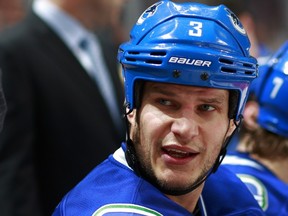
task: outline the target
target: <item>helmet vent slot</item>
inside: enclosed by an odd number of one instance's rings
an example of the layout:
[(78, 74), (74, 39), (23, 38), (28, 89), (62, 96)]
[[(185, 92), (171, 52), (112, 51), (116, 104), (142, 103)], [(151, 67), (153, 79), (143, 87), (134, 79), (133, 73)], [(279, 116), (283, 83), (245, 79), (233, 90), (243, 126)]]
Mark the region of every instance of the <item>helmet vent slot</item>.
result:
[(140, 53), (141, 52), (133, 51), (134, 52), (130, 51), (128, 53), (132, 55), (139, 55)]
[(254, 65), (246, 63), (243, 63), (243, 66), (246, 68), (245, 73), (245, 74), (249, 75), (253, 75), (253, 74), (255, 71)]
[(245, 67), (254, 68), (254, 66), (250, 64), (244, 63), (243, 66)]
[(162, 52), (156, 51), (158, 52), (151, 52), (150, 55), (153, 56), (166, 56), (166, 52)]
[(168, 54), (164, 51), (155, 51), (147, 53), (139, 51), (129, 51), (128, 54), (125, 59), (130, 62), (140, 62), (148, 64), (160, 65), (163, 63), (162, 58)]
[(221, 63), (228, 64), (232, 65), (233, 63), (233, 61), (228, 59), (220, 58), (219, 61)]
[(231, 73), (236, 73), (236, 70), (232, 68), (222, 67), (221, 70), (222, 72)]
[(127, 61), (132, 62), (136, 62), (136, 59), (132, 58), (126, 58)]
[(153, 60), (149, 59), (151, 60), (146, 60), (145, 63), (150, 64), (154, 64), (161, 65), (162, 63), (162, 61), (160, 60)]

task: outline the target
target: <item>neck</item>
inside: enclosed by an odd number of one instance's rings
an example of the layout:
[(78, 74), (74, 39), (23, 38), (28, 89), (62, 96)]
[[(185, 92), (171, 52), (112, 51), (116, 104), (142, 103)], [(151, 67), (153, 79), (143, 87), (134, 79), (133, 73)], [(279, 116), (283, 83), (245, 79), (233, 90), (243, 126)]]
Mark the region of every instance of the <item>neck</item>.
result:
[(94, 25), (96, 26), (97, 19), (93, 17), (97, 16), (97, 13), (91, 5), (86, 3), (85, 1), (79, 0), (49, 0), (52, 2), (56, 5), (62, 10), (69, 14), (71, 16), (78, 20), (84, 27), (90, 30), (94, 30)]
[(258, 161), (264, 165), (271, 171), (281, 180), (286, 183), (288, 183), (288, 171), (287, 173), (288, 167), (288, 159), (274, 159), (276, 158), (268, 159), (262, 158), (256, 155), (251, 155), (252, 157), (253, 158)]
[(184, 195), (179, 196), (165, 195), (169, 198), (181, 206), (186, 209), (190, 212), (194, 212), (194, 211), (196, 207), (201, 194), (204, 186), (204, 183), (191, 192)]

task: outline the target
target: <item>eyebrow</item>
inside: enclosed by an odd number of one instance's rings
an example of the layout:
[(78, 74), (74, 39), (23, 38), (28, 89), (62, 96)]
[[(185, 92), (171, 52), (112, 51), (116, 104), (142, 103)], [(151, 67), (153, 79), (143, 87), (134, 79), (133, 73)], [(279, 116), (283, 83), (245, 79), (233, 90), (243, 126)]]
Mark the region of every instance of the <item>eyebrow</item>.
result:
[[(204, 102), (202, 103), (206, 103), (223, 104), (221, 103), (225, 102), (226, 98), (223, 94), (219, 94), (212, 96), (211, 95), (205, 96), (207, 95), (202, 95), (199, 100), (200, 101)], [(150, 92), (153, 93), (157, 93), (162, 94), (168, 96), (177, 97), (177, 94), (170, 90), (169, 87), (150, 86), (151, 88)], [(196, 89), (195, 93), (200, 92), (204, 92), (201, 90), (197, 91)]]
[(225, 101), (224, 97), (219, 97), (221, 98), (215, 97), (216, 98), (212, 97), (214, 98), (206, 98), (202, 99), (202, 98), (198, 101), (200, 101), (204, 103), (211, 104), (219, 104), (219, 105), (224, 103)]

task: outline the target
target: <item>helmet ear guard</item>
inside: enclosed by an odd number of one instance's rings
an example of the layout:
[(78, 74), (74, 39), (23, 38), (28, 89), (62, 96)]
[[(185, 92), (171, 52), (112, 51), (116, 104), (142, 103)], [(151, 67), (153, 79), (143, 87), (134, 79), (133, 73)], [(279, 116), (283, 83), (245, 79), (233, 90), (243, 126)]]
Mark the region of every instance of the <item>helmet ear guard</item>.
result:
[(147, 81), (168, 83), (230, 90), (238, 92), (238, 98), (236, 111), (234, 115), (235, 119), (239, 119), (246, 101), (251, 81), (256, 78), (258, 65), (256, 59), (249, 55), (250, 42), (242, 25), (238, 19), (228, 8), (223, 5), (217, 6), (208, 6), (196, 3), (188, 3), (177, 4), (170, 1), (159, 1), (147, 9), (140, 17), (130, 33), (130, 41), (121, 45), (118, 52), (118, 60), (122, 65), (126, 98), (130, 110), (135, 109), (135, 83), (140, 80)]

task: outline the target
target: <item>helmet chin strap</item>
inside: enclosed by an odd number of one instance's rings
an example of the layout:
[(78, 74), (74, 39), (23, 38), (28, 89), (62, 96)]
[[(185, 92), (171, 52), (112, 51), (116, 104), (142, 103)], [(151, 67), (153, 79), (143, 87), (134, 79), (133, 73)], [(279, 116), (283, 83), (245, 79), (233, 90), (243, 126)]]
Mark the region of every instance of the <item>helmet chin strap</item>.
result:
[(200, 179), (193, 184), (190, 188), (184, 190), (178, 191), (180, 190), (167, 190), (163, 188), (153, 179), (149, 176), (141, 164), (138, 157), (132, 140), (130, 139), (128, 121), (127, 115), (133, 111), (129, 109), (129, 112), (125, 114), (126, 126), (127, 130), (126, 139), (126, 144), (127, 148), (125, 152), (125, 157), (129, 166), (131, 167), (138, 176), (143, 178), (145, 179), (165, 194), (174, 196), (178, 196), (186, 194), (194, 190), (198, 187), (213, 173), (215, 173), (220, 165), (226, 154), (228, 145), (235, 133), (239, 128), (242, 122), (242, 116), (240, 116), (238, 124), (234, 118), (234, 123), (236, 127), (232, 133), (228, 138), (226, 138), (224, 142), (221, 150), (213, 166), (202, 179)]
[[(129, 166), (131, 167), (138, 176), (142, 176), (140, 170), (140, 163), (136, 154), (136, 151), (133, 142), (130, 138), (130, 136), (129, 131), (130, 131), (128, 118), (127, 116), (133, 111), (132, 109), (128, 109), (128, 112), (125, 112), (126, 133), (126, 146), (127, 148), (125, 152), (125, 157)], [(126, 104), (126, 107), (129, 107), (129, 104)]]
[(234, 136), (237, 131), (239, 130), (242, 123), (243, 117), (241, 114), (239, 117), (239, 122), (236, 121), (234, 117), (234, 124), (236, 127), (230, 136), (226, 139), (225, 140), (223, 144), (223, 146), (221, 150), (213, 167), (212, 170), (213, 173), (217, 171), (217, 170), (224, 158), (227, 152), (227, 148), (231, 140)]

